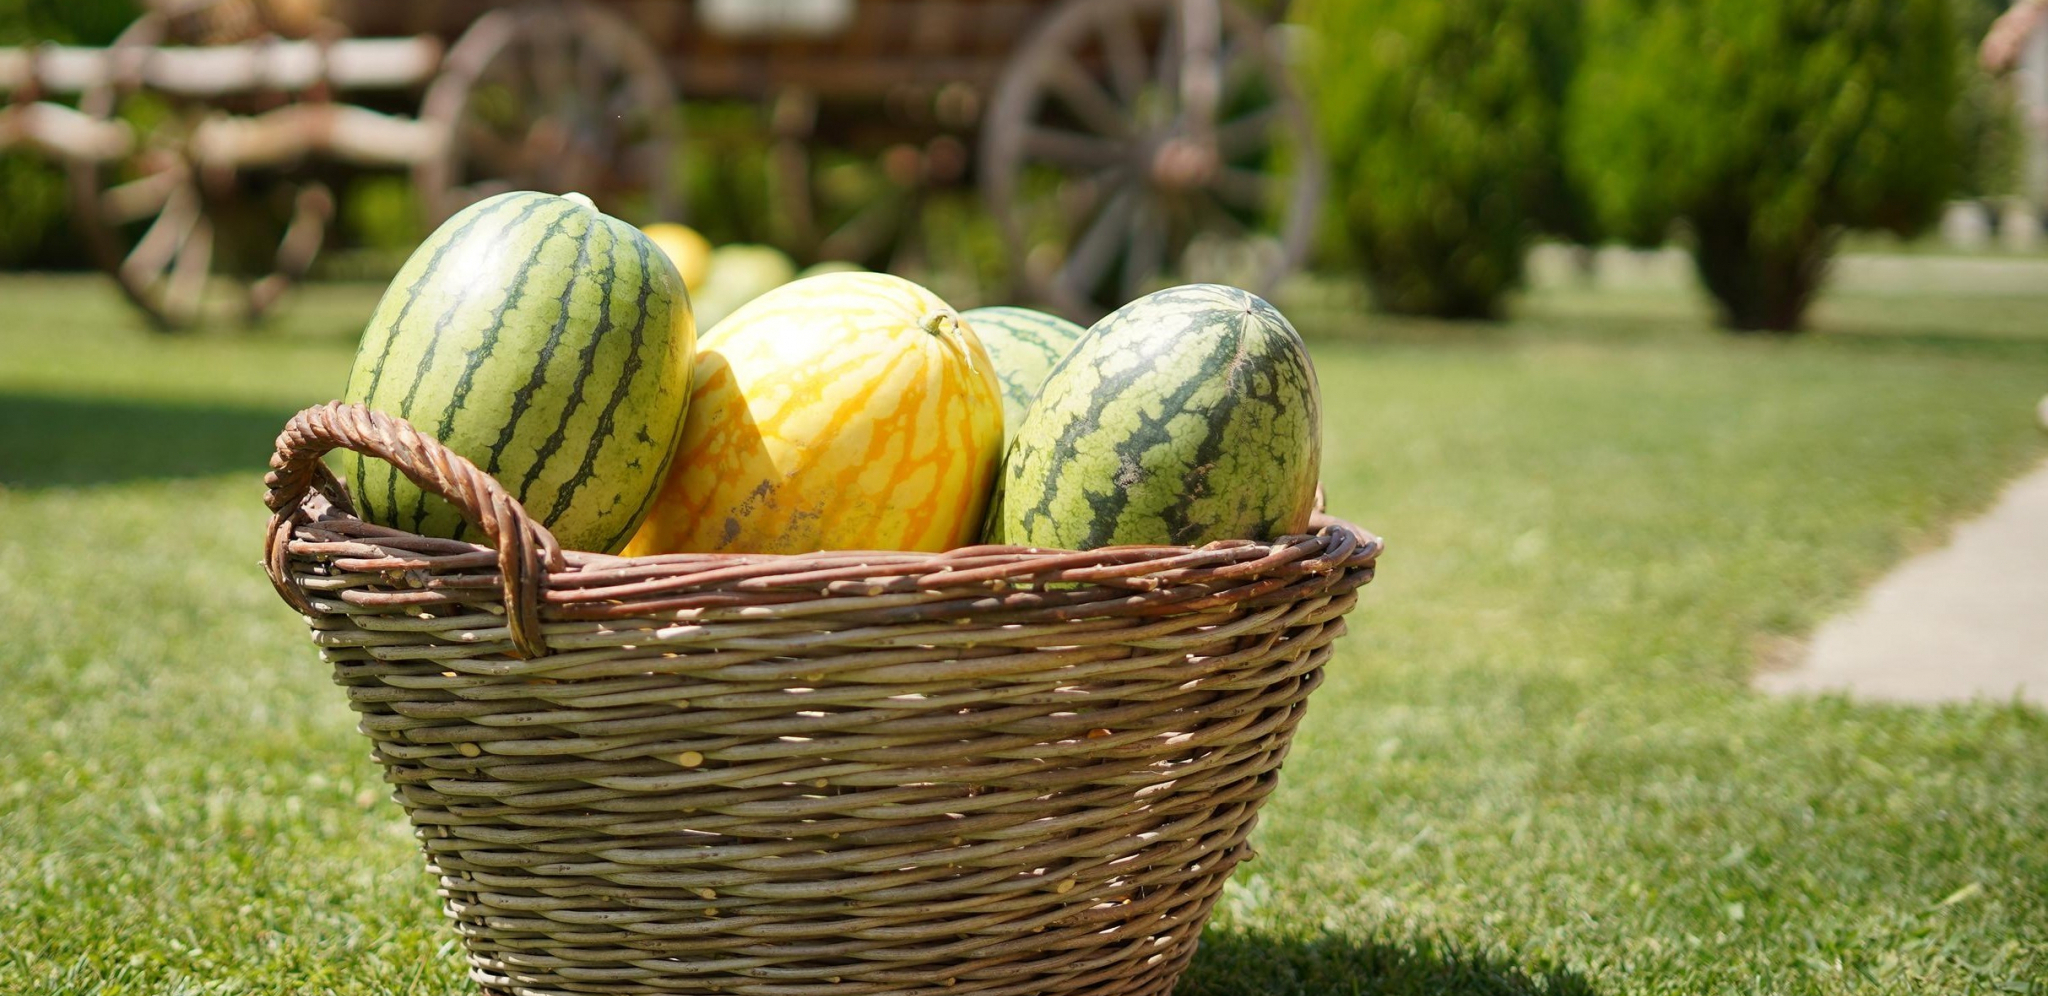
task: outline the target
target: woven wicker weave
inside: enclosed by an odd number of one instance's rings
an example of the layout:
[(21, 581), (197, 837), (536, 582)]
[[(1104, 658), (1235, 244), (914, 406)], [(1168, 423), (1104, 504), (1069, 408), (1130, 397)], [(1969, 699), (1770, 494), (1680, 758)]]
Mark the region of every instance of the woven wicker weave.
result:
[[(280, 594), (303, 613), (417, 831), (479, 983), (489, 993), (725, 993), (779, 996), (1166, 994), (1185, 965), (1226, 876), (1250, 853), (1245, 841), (1360, 586), (1371, 579), (1379, 541), (1335, 519), (1285, 541), (1059, 552), (982, 546), (940, 554), (829, 552), (805, 556), (681, 555), (628, 559), (562, 550), (491, 478), (397, 419), (334, 403), (300, 412), (280, 436), (269, 483), (268, 567)], [(375, 527), (358, 520), (320, 455), (337, 447), (379, 456), (464, 509), (496, 549)]]

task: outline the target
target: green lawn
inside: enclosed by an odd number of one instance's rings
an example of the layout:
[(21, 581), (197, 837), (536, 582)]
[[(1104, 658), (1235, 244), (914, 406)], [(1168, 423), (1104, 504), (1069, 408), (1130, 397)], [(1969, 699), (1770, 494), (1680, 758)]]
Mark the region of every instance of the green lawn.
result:
[[(1257, 841), (1262, 855), (1230, 885), (1182, 994), (2048, 993), (2048, 716), (2010, 703), (1923, 709), (1756, 696), (1745, 678), (1905, 553), (1932, 543), (2048, 449), (2030, 411), (2048, 385), (2048, 264), (2039, 265), (2039, 292), (1858, 285), (1824, 303), (1819, 335), (1789, 344), (1707, 332), (1693, 299), (1667, 290), (1541, 290), (1513, 326), (1490, 328), (1358, 318), (1340, 293), (1300, 305), (1326, 394), (1326, 481), (1335, 509), (1389, 537), (1389, 549), (1306, 723)], [(261, 472), (270, 438), (293, 409), (337, 394), (374, 288), (317, 288), (276, 331), (172, 341), (146, 336), (96, 279), (0, 279), (0, 809), (0, 991), (32, 993), (445, 993), (463, 990), (460, 960), (396, 804), (389, 802), (341, 696), (257, 566)]]

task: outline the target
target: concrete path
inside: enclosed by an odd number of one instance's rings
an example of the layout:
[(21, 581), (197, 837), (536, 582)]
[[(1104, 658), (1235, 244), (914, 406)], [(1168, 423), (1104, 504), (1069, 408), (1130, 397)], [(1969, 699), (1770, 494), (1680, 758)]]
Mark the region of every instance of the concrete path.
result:
[(1761, 673), (1755, 685), (1770, 692), (1847, 691), (1852, 697), (1922, 703), (1978, 699), (2007, 701), (2017, 695), (2032, 703), (2048, 707), (2048, 462), (2009, 486), (1992, 511), (1957, 528), (1948, 546), (1907, 560), (1871, 588), (1857, 607), (1823, 625), (1813, 637), (1804, 659), (1791, 670)]

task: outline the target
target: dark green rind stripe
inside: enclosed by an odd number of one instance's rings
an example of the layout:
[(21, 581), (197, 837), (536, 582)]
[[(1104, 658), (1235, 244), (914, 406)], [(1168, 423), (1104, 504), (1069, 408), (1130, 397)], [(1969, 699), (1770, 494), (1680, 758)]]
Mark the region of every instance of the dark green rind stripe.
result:
[[(1258, 430), (1263, 422), (1268, 444), (1277, 449), (1299, 445), (1299, 440), (1287, 440), (1275, 424), (1284, 418), (1286, 407), (1309, 395), (1298, 390), (1286, 397), (1281, 387), (1282, 366), (1301, 357), (1295, 350), (1281, 350), (1264, 354), (1270, 366), (1236, 361), (1228, 370), (1229, 386), (1222, 402), (1202, 413), (1211, 431), (1201, 434), (1194, 452), (1180, 469), (1177, 491), (1189, 500), (1167, 505), (1158, 515), (1176, 544), (1208, 538), (1201, 535), (1210, 527), (1213, 510), (1204, 508), (1204, 499), (1227, 497), (1236, 481), (1210, 481), (1229, 448), (1246, 441), (1234, 437)], [(1283, 513), (1273, 508), (1272, 497), (1293, 483), (1285, 480), (1255, 480), (1239, 494), (1241, 499), (1258, 502), (1255, 508), (1225, 508), (1227, 521), (1249, 525), (1248, 537), (1267, 538), (1276, 534)], [(1259, 328), (1245, 328), (1239, 332), (1239, 343), (1246, 348), (1272, 344)], [(1119, 521), (1113, 533), (1125, 533), (1139, 525)], [(1276, 452), (1276, 463), (1284, 463), (1290, 453)], [(1259, 322), (1266, 316), (1256, 315), (1244, 320), (1248, 325)]]
[[(1006, 465), (1004, 504), (1011, 509), (1026, 533), (1033, 533), (1038, 521), (1054, 519), (1053, 505), (1060, 496), (1061, 479), (1056, 471), (1061, 455), (1075, 453), (1080, 439), (1105, 431), (1102, 409), (1130, 397), (1133, 386), (1160, 373), (1149, 354), (1167, 338), (1158, 334), (1127, 336), (1134, 310), (1143, 319), (1152, 317), (1147, 312), (1171, 301), (1172, 291), (1163, 291), (1120, 308), (1088, 330), (1082, 342), (1064, 356), (1048, 376), (1042, 394), (1026, 419), (1030, 432), (1020, 435)], [(1179, 380), (1183, 390), (1197, 385), (1205, 364), (1197, 363)], [(1110, 361), (1133, 354), (1121, 377), (1110, 378)], [(1118, 452), (1129, 450), (1119, 439)], [(1078, 363), (1082, 364), (1075, 374), (1067, 374)]]
[[(442, 227), (461, 236), (451, 240), (450, 250), (425, 258), (440, 268), (421, 288), (420, 299), (449, 301), (429, 328), (417, 332), (411, 316), (403, 327), (394, 320), (377, 320), (393, 340), (406, 340), (386, 358), (386, 369), (417, 352), (413, 378), (395, 382), (387, 376), (378, 378), (378, 388), (363, 399), (368, 406), (410, 418), (422, 383), (436, 367), (431, 361), (445, 341), (460, 336), (456, 331), (470, 324), (462, 318), (472, 294), (491, 291), (491, 281), (453, 281), (448, 274), (478, 267), (494, 253), (504, 251), (504, 243), (541, 208), (561, 201), (548, 195), (520, 192), (500, 196), (468, 209), (479, 215), (490, 214), (495, 225), (469, 225), (461, 214)], [(361, 472), (358, 491), (373, 521), (418, 530), (423, 522), (416, 510), (410, 523), (402, 511), (411, 497), (416, 505), (418, 488), (387, 465), (374, 461)], [(381, 396), (403, 387), (404, 397), (392, 400)], [(518, 213), (506, 217), (498, 209), (518, 207)], [(421, 259), (417, 254), (406, 267), (410, 268)]]
[[(488, 326), (484, 328), (478, 348), (472, 352), (441, 421), (439, 438), (452, 439), (459, 418), (468, 423), (495, 410), (489, 407), (471, 408), (466, 404), (475, 376), (503, 338), (507, 315), (516, 311), (532, 275), (541, 264), (541, 258), (550, 242), (559, 236), (570, 235), (570, 222), (580, 219), (585, 221), (575, 266), (560, 296), (561, 309), (554, 327), (554, 334), (559, 335), (570, 318), (568, 302), (577, 284), (577, 276), (587, 268), (589, 240), (596, 227), (588, 210), (570, 204), (547, 227), (529, 250), (516, 272), (509, 291), (490, 315)], [(483, 468), (497, 477), (501, 466), (500, 455), (495, 450)], [(458, 518), (453, 524), (454, 539), (464, 539), (470, 525)], [(414, 508), (424, 526), (428, 503), (424, 494)], [(524, 503), (529, 483), (512, 488), (514, 496)], [(537, 472), (544, 460), (536, 462), (530, 470)]]
[[(564, 408), (537, 449), (537, 454), (520, 483), (517, 491), (523, 503), (534, 497), (534, 485), (566, 441), (570, 422), (583, 403), (585, 388), (595, 368), (598, 350), (612, 330), (611, 301), (616, 279), (616, 255), (614, 246), (606, 251), (605, 265), (596, 271), (601, 284), (598, 319), (582, 348), (576, 355), (574, 376), (568, 391)], [(577, 265), (579, 270), (588, 268), (590, 240), (602, 226), (592, 223), (579, 250)], [(558, 518), (566, 508), (566, 502), (557, 502), (557, 506), (545, 516), (550, 519)], [(566, 289), (561, 303), (565, 322), (570, 312), (571, 302)]]
[[(667, 418), (658, 408), (643, 413), (640, 424), (626, 441), (642, 453), (625, 461), (627, 468), (645, 472), (648, 455), (653, 457), (652, 487), (647, 488), (630, 516), (619, 523), (600, 548), (610, 553), (624, 546), (650, 513), (676, 454), (676, 445), (688, 413), (691, 379), (688, 374), (695, 361), (695, 322), (689, 295), (672, 263), (629, 226), (620, 225), (635, 247), (644, 286), (652, 289), (658, 284), (670, 290), (658, 299), (663, 305), (658, 316), (651, 306), (657, 299), (644, 296), (641, 321), (649, 325), (656, 338), (643, 348), (635, 348), (635, 356), (653, 356), (664, 361), (662, 351), (681, 354), (686, 375), (679, 387), (673, 418)], [(662, 364), (647, 364), (648, 376), (659, 378)], [(649, 433), (650, 426), (661, 432), (660, 437)]]
[(592, 472), (600, 451), (616, 432), (614, 417), (636, 383), (643, 360), (644, 339), (654, 286), (650, 265), (648, 245), (644, 239), (634, 241), (640, 269), (639, 293), (636, 302), (636, 320), (630, 332), (624, 367), (604, 408), (599, 415), (596, 430), (577, 470), (560, 488), (550, 512), (550, 518), (559, 516), (567, 510), (575, 493), (592, 479)]
[[(1305, 350), (1290, 324), (1267, 303), (1245, 292), (1231, 295), (1242, 303), (1217, 313), (1217, 323), (1234, 325), (1237, 354), (1219, 368), (1225, 381), (1223, 398), (1200, 412), (1204, 431), (1196, 432), (1193, 453), (1185, 453), (1185, 438), (1165, 450), (1149, 452), (1143, 462), (1162, 492), (1183, 496), (1153, 513), (1136, 513), (1131, 520), (1117, 522), (1110, 535), (1130, 535), (1151, 525), (1138, 516), (1149, 515), (1165, 526), (1166, 535), (1176, 544), (1208, 539), (1221, 523), (1247, 537), (1273, 537), (1301, 494), (1313, 494), (1313, 473), (1304, 482), (1295, 470), (1316, 441), (1303, 427), (1320, 421), (1313, 412), (1293, 410), (1316, 405)], [(1261, 472), (1246, 477), (1234, 458), (1258, 453)]]
[[(1143, 453), (1154, 447), (1174, 443), (1175, 435), (1169, 426), (1176, 416), (1190, 412), (1189, 403), (1198, 392), (1211, 385), (1207, 378), (1199, 375), (1182, 377), (1159, 400), (1159, 415), (1155, 416), (1138, 407), (1128, 414), (1137, 420), (1137, 426), (1115, 440), (1118, 465), (1106, 491), (1084, 490), (1082, 496), (1088, 507), (1087, 530), (1069, 544), (1089, 548), (1107, 544), (1115, 534), (1136, 486), (1144, 482)], [(1050, 464), (1058, 454), (1077, 452), (1083, 437), (1105, 431), (1101, 423), (1082, 417), (1083, 412), (1070, 410), (1071, 414), (1041, 458)], [(1126, 377), (1098, 380), (1090, 395), (1111, 402), (1133, 395), (1137, 386), (1159, 378), (1163, 372), (1141, 361), (1132, 365)], [(1027, 531), (1035, 532), (1038, 520), (1055, 521), (1054, 503), (1061, 495), (1061, 479), (1052, 476), (1035, 502), (1019, 514)], [(1239, 349), (1234, 336), (1219, 335), (1197, 370), (1213, 370), (1218, 359)], [(1197, 412), (1213, 429), (1216, 419), (1211, 412)], [(1227, 396), (1218, 403), (1227, 410), (1235, 404)]]
[[(1137, 411), (1140, 428), (1120, 442), (1118, 449), (1137, 467), (1137, 480), (1121, 480), (1107, 494), (1113, 500), (1103, 501), (1091, 493), (1087, 501), (1096, 515), (1085, 543), (1091, 547), (1111, 544), (1118, 535), (1128, 535), (1140, 523), (1125, 520), (1143, 514), (1129, 511), (1130, 500), (1140, 486), (1165, 487), (1169, 467), (1152, 466), (1159, 462), (1145, 458), (1161, 448), (1170, 450), (1186, 438), (1177, 438), (1168, 426), (1177, 414), (1195, 414), (1209, 431), (1200, 433), (1197, 456), (1184, 461), (1171, 491), (1187, 500), (1169, 504), (1156, 515), (1166, 524), (1165, 537), (1172, 543), (1186, 543), (1194, 539), (1202, 524), (1187, 521), (1192, 502), (1207, 493), (1206, 477), (1224, 436), (1222, 429), (1235, 416), (1243, 398), (1230, 389), (1212, 407), (1197, 410), (1187, 403), (1206, 385), (1199, 379), (1183, 383), (1163, 402), (1164, 416), (1156, 419)], [(1243, 340), (1235, 336), (1219, 336), (1217, 354), (1238, 352)], [(1200, 456), (1207, 452), (1207, 464)]]
[[(456, 321), (467, 316), (467, 304), (481, 293), (489, 293), (493, 288), (482, 281), (460, 281), (449, 307), (444, 308), (426, 335), (416, 370), (406, 385), (406, 396), (397, 400), (396, 413), (414, 423), (414, 404), (420, 400), (420, 389), (436, 371), (434, 359), (444, 344), (449, 344), (468, 323)], [(387, 470), (385, 474), (385, 506), (393, 518), (407, 518), (402, 528), (419, 533), (425, 529), (428, 512), (428, 493)], [(502, 250), (502, 244), (553, 200), (548, 197), (530, 197), (524, 208), (505, 223), (492, 238), (478, 237), (487, 250)], [(398, 492), (410, 492), (412, 509), (408, 515), (398, 511), (404, 503)], [(506, 301), (517, 301), (522, 281), (514, 281), (514, 286), (506, 292)], [(558, 215), (540, 239), (545, 244), (562, 215)]]
[(452, 230), (446, 224), (432, 235), (427, 244), (438, 243), (419, 270), (419, 275), (405, 291), (405, 297), (396, 314), (388, 321), (378, 321), (386, 308), (382, 300), (373, 314), (371, 329), (382, 333), (378, 357), (368, 372), (369, 380), (361, 392), (357, 392), (356, 377), (357, 371), (353, 371), (345, 395), (352, 401), (366, 400), (376, 393), (393, 345), (398, 337), (392, 334), (394, 329), (402, 325), (425, 287), (440, 271), (445, 257), (452, 247), (461, 242), (482, 222), (524, 195), (514, 193), (497, 196), (474, 207), (468, 217)]
[(1004, 465), (999, 507), (985, 532), (991, 540), (1051, 546), (1092, 546), (1125, 542), (1197, 543), (1225, 537), (1264, 536), (1298, 524), (1312, 499), (1319, 460), (1319, 407), (1312, 368), (1298, 334), (1272, 306), (1236, 288), (1191, 285), (1142, 298), (1097, 324), (1049, 377)]
[[(388, 465), (376, 461), (365, 470), (360, 491), (367, 516), (383, 524), (404, 528), (400, 512), (400, 493), (417, 487)], [(399, 361), (433, 346), (435, 337), (399, 334), (397, 322), (380, 322), (392, 342), (404, 341), (401, 348), (389, 352), (365, 400), (371, 407), (404, 415), (403, 408), (397, 410), (380, 396), (386, 387), (414, 389), (419, 381), (388, 381), (383, 373)], [(496, 208), (517, 206), (528, 201), (520, 194), (510, 194), (477, 207), (477, 215), (493, 214), (494, 226), (455, 224), (462, 216), (450, 220), (443, 228), (453, 228), (457, 237), (451, 239), (449, 244), (490, 242), (501, 236), (514, 220), (495, 215)], [(423, 300), (446, 298), (447, 288), (438, 280), (428, 280), (417, 297)], [(429, 259), (437, 266), (451, 265), (440, 253)], [(461, 307), (461, 295), (449, 310)], [(379, 501), (379, 481), (383, 497)]]
[[(427, 339), (413, 378), (397, 407), (400, 416), (412, 421), (420, 389), (434, 369), (434, 359), (440, 347), (454, 337), (450, 331), (468, 303), (480, 290), (489, 291), (476, 281), (464, 281), (456, 293), (455, 299), (436, 321)], [(523, 294), (527, 277), (542, 248), (551, 239), (562, 232), (566, 220), (581, 212), (571, 205), (549, 222), (527, 258), (527, 264), (517, 270), (514, 280), (495, 313), (493, 327), (484, 331), (485, 342), (495, 339), (501, 327), (502, 316)], [(527, 207), (500, 229), (500, 236), (515, 231), (532, 220), (539, 211), (551, 203), (562, 204), (556, 198), (537, 196), (532, 198)], [(426, 520), (429, 496), (423, 488), (414, 494), (408, 530), (422, 531)], [(390, 477), (392, 489), (388, 494), (389, 508), (396, 509), (398, 505), (396, 486), (399, 476), (393, 473)], [(444, 416), (459, 410), (451, 405), (443, 409)], [(486, 466), (485, 471), (495, 474), (496, 466)], [(444, 429), (436, 438), (448, 438)]]
[(488, 326), (482, 331), (478, 346), (466, 354), (466, 361), (451, 396), (451, 402), (438, 424), (438, 438), (447, 438), (452, 431), (457, 414), (467, 410), (466, 403), (473, 388), (476, 375), (493, 353), (500, 340), (506, 314), (515, 307), (547, 241), (564, 231), (564, 223), (578, 212), (572, 210), (564, 212), (551, 223), (530, 251), (524, 264), (519, 268), (507, 293), (491, 313)]
[[(499, 472), (503, 455), (517, 433), (519, 423), (531, 407), (553, 364), (555, 351), (559, 348), (572, 317), (570, 302), (577, 281), (581, 274), (580, 269), (571, 272), (559, 296), (560, 311), (545, 340), (540, 347), (525, 383), (515, 390), (510, 403), (509, 417), (501, 423), (498, 436), (489, 449), (484, 468), (495, 476)], [(537, 260), (544, 241), (536, 245), (529, 259), (528, 268)], [(585, 229), (586, 245), (589, 232)]]
[[(367, 372), (367, 382), (358, 389), (358, 378), (365, 375), (360, 366), (352, 372), (343, 397), (351, 402), (368, 404), (375, 395), (394, 344), (398, 338), (394, 332), (405, 320), (424, 289), (438, 271), (451, 247), (463, 241), (478, 225), (521, 196), (517, 194), (504, 194), (476, 205), (459, 225), (445, 224), (431, 236), (426, 244), (434, 246), (418, 270), (419, 275), (406, 289), (396, 315), (387, 321), (381, 319), (389, 303), (380, 299), (367, 333), (381, 333), (381, 339), (374, 347), (366, 341), (360, 350), (376, 349), (378, 356)], [(360, 483), (366, 479), (367, 458), (358, 452), (355, 456), (355, 480)]]
[[(366, 386), (371, 362), (382, 360), (387, 369), (370, 406), (404, 416), (502, 480), (568, 547), (615, 550), (647, 513), (672, 454), (688, 398), (692, 338), (686, 293), (673, 267), (631, 226), (552, 195), (522, 194), (496, 205), (492, 220), (474, 224), (465, 216), (444, 227), (444, 237), (463, 230), (467, 247), (433, 242), (414, 255), (382, 315), (384, 337), (371, 336), (359, 353), (356, 386)], [(367, 512), (389, 493), (388, 512), (426, 536), (475, 536), (452, 507), (374, 461), (351, 480)], [(412, 285), (419, 284), (403, 327), (390, 326)], [(444, 268), (438, 278), (420, 282), (417, 274), (431, 259)], [(633, 242), (633, 252), (618, 251), (618, 241)]]

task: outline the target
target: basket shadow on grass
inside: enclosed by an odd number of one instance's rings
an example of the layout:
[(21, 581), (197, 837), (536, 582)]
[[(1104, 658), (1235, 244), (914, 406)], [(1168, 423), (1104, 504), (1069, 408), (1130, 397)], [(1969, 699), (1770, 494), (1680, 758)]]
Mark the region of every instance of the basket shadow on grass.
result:
[(221, 407), (127, 399), (0, 393), (0, 486), (19, 489), (105, 485), (144, 480), (203, 477), (229, 473), (260, 472), (266, 468), (277, 435), (295, 411), (287, 408)]
[(1329, 933), (1303, 937), (1211, 929), (1205, 932), (1193, 960), (1173, 996), (1601, 996), (1583, 976), (1569, 970), (1548, 968), (1529, 969), (1495, 957), (1462, 951), (1439, 940), (1420, 938), (1399, 942)]

